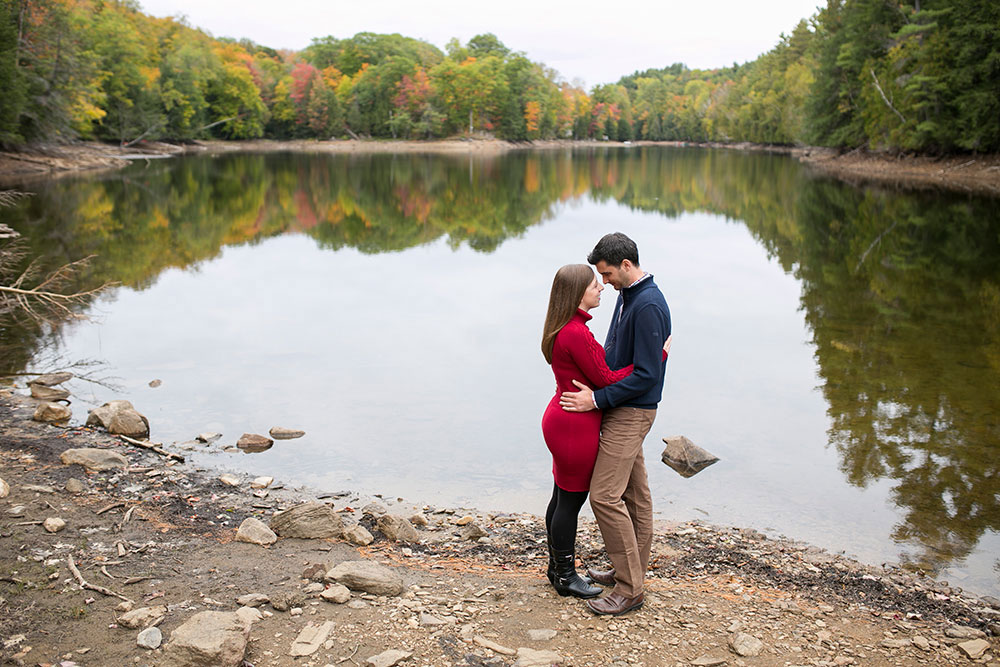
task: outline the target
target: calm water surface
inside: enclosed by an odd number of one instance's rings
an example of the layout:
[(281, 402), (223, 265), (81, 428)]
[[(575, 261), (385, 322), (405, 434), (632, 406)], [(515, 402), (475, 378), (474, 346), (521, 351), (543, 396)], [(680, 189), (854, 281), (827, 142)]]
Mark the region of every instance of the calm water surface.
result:
[[(25, 236), (33, 253), (52, 265), (95, 253), (84, 284), (114, 279), (122, 284), (89, 307), (94, 320), (46, 332), (2, 329), (6, 370), (39, 367), (54, 355), (106, 362), (99, 374), (117, 376), (120, 392), (74, 380), (75, 418), (108, 399), (128, 397), (151, 420), (153, 439), (178, 443), (210, 429), (224, 433), (223, 444), (276, 425), (305, 429), (307, 436), (259, 454), (201, 453), (199, 461), (327, 490), (379, 492), (431, 503), (541, 512), (551, 489), (550, 462), (538, 425), (554, 384), (538, 345), (551, 276), (563, 264), (581, 261), (603, 233), (622, 230), (638, 242), (642, 267), (654, 274), (671, 307), (675, 337), (661, 409), (645, 448), (657, 511), (666, 520), (700, 519), (782, 534), (876, 563), (902, 561), (976, 592), (1000, 595), (1000, 215), (996, 201), (946, 194), (861, 189), (815, 177), (789, 158), (710, 150), (645, 148), (518, 154), (494, 158), (428, 156), (234, 155), (141, 163), (111, 175), (60, 180), (29, 188), (38, 194), (3, 217)], [(684, 434), (723, 460), (687, 481), (658, 462), (662, 436)], [(609, 289), (590, 327), (603, 341), (615, 294)]]

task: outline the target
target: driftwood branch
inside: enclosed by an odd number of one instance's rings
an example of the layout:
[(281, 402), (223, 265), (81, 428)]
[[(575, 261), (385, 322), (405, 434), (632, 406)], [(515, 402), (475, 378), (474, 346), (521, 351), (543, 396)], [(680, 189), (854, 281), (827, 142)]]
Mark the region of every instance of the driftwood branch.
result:
[(244, 114), (240, 114), (235, 116), (219, 120), (201, 127), (196, 130), (196, 133), (206, 130), (221, 124), (234, 120), (241, 118)]
[(84, 580), (71, 554), (67, 556), (67, 563), (70, 570), (82, 588), (96, 591), (107, 596), (116, 597), (128, 602), (129, 598), (101, 586), (91, 584)]
[[(48, 322), (54, 319), (82, 319), (86, 317), (75, 312), (73, 307), (84, 303), (89, 298), (118, 283), (107, 282), (96, 288), (67, 294), (58, 290), (94, 256), (89, 256), (66, 264), (50, 273), (34, 285), (30, 285), (36, 272), (37, 264), (33, 261), (12, 283), (0, 285), (0, 311), (6, 310), (24, 313), (36, 322)], [(6, 248), (2, 251), (14, 256), (18, 253), (17, 249)]]
[(152, 451), (164, 457), (184, 463), (185, 459), (183, 456), (175, 453), (168, 452), (162, 449), (161, 443), (153, 443), (146, 441), (137, 440), (124, 435), (119, 435), (119, 438), (129, 443)]
[(899, 118), (903, 123), (907, 123), (905, 117), (897, 110), (886, 96), (872, 68), (870, 68), (870, 73), (874, 81), (875, 86), (883, 100), (890, 110), (892, 110)]

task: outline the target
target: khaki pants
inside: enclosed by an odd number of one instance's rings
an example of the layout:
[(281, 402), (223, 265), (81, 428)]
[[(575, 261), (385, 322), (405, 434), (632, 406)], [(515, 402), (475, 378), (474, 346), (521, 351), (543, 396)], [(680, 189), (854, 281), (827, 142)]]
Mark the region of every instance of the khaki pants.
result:
[(641, 593), (650, 556), (652, 539), (652, 503), (642, 449), (643, 442), (655, 418), (656, 410), (622, 407), (604, 410), (599, 449), (591, 481), (590, 498), (592, 509), (602, 534), (609, 557), (615, 569), (616, 586), (614, 591), (627, 598), (633, 598)]

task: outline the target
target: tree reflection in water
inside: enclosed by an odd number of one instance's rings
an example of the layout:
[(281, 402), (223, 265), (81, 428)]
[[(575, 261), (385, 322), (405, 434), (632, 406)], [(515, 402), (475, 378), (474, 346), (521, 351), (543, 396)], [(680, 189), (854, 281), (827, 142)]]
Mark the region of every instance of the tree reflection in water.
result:
[[(769, 254), (802, 282), (801, 303), (811, 330), (831, 424), (829, 441), (838, 452), (848, 482), (861, 487), (883, 478), (894, 480), (893, 499), (904, 514), (892, 537), (919, 547), (913, 565), (934, 571), (969, 554), (985, 531), (1000, 531), (1000, 219), (993, 200), (930, 192), (901, 192), (853, 187), (814, 177), (789, 158), (723, 151), (648, 148), (515, 153), (495, 158), (416, 155), (225, 155), (156, 162), (98, 178), (74, 178), (46, 184), (7, 216), (49, 266), (96, 254), (80, 286), (114, 280), (141, 290), (169, 267), (187, 268), (217, 256), (223, 248), (290, 232), (308, 234), (326, 249), (353, 248), (365, 253), (398, 251), (441, 239), (487, 253), (554, 214), (559, 205), (585, 196), (671, 217), (693, 211), (712, 212), (744, 223)], [(59, 332), (29, 331), (2, 324), (6, 371), (23, 369), (42, 342)]]

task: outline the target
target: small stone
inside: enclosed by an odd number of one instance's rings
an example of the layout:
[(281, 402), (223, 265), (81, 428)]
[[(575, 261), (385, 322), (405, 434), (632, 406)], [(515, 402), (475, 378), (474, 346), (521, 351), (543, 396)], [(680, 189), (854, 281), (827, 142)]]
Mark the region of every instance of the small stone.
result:
[(517, 652), (513, 649), (503, 646), (484, 637), (477, 635), (472, 639), (474, 643), (482, 647), (490, 650), (502, 655), (515, 655)]
[(113, 451), (96, 448), (74, 448), (63, 451), (60, 455), (60, 459), (63, 464), (69, 465), (78, 464), (91, 471), (103, 471), (127, 467), (129, 461), (122, 455)]
[(277, 536), (268, 526), (258, 519), (253, 517), (248, 517), (242, 522), (237, 531), (236, 540), (240, 542), (244, 542), (256, 544), (263, 546), (274, 544), (277, 540)]
[(268, 603), (270, 600), (269, 596), (258, 593), (252, 593), (241, 596), (236, 599), (237, 603), (242, 606), (255, 608)]
[(0, 498), (4, 498), (8, 496), (10, 492), (10, 488), (8, 483), (1, 478), (0, 479)]
[(265, 451), (273, 445), (273, 440), (262, 435), (246, 433), (241, 436), (237, 442), (237, 447), (242, 450), (249, 453), (255, 453)]
[(521, 647), (517, 649), (516, 654), (518, 658), (513, 667), (549, 667), (552, 665), (560, 665), (563, 661), (563, 657), (559, 654), (553, 651), (547, 650), (536, 650), (525, 647)]
[(72, 411), (69, 407), (55, 403), (49, 402), (43, 402), (38, 405), (33, 416), (33, 420), (48, 423), (57, 423), (69, 420), (72, 416)]
[(911, 638), (912, 644), (921, 650), (925, 651), (929, 650), (930, 646), (929, 640), (921, 635), (916, 635)]
[(320, 595), (321, 598), (326, 601), (337, 604), (343, 604), (347, 602), (351, 599), (351, 592), (346, 586), (339, 584), (334, 584), (324, 590)]
[(21, 489), (26, 492), (53, 494), (56, 492), (55, 488), (50, 486), (44, 485), (40, 485), (28, 484), (22, 486)]
[(401, 517), (389, 514), (384, 514), (378, 518), (377, 523), (378, 529), (385, 535), (388, 540), (411, 543), (419, 542), (420, 538), (419, 534), (409, 521)]
[(727, 663), (727, 658), (707, 656), (702, 656), (694, 660), (691, 664), (697, 667), (718, 667)]
[(142, 648), (153, 650), (159, 648), (162, 642), (162, 634), (158, 627), (150, 627), (140, 632), (137, 637), (137, 645)]
[(219, 481), (223, 484), (232, 487), (238, 487), (240, 484), (240, 479), (235, 475), (228, 473), (226, 473), (219, 476)]
[(556, 637), (558, 631), (551, 629), (530, 629), (528, 632), (529, 639), (533, 641), (549, 641)]
[(331, 621), (327, 621), (321, 624), (308, 623), (300, 632), (291, 647), (289, 655), (293, 657), (299, 657), (311, 655), (314, 653), (322, 646), (335, 624)]
[(325, 574), (328, 570), (330, 566), (318, 563), (314, 563), (306, 567), (303, 571), (301, 577), (304, 579), (314, 582), (322, 582), (325, 578)]
[(879, 643), (883, 648), (894, 649), (898, 649), (905, 648), (911, 645), (911, 640), (907, 638), (902, 639), (884, 639)]
[(427, 526), (429, 522), (426, 516), (422, 512), (417, 512), (409, 518), (410, 523), (415, 526)]
[(363, 609), (368, 607), (368, 603), (363, 600), (356, 599), (349, 601), (346, 605), (347, 607), (353, 609)]
[(395, 649), (391, 649), (370, 657), (363, 663), (372, 667), (393, 667), (410, 658), (413, 653)]
[(222, 433), (212, 432), (206, 432), (200, 434), (196, 436), (196, 440), (203, 443), (210, 443), (215, 441), (222, 437)]
[(87, 489), (83, 482), (75, 478), (71, 478), (67, 480), (64, 488), (68, 493), (77, 494), (85, 492)]
[(66, 525), (66, 521), (58, 517), (49, 517), (44, 520), (43, 527), (48, 533), (57, 533), (64, 529)]
[(149, 626), (158, 619), (166, 615), (168, 609), (164, 604), (151, 607), (140, 607), (122, 614), (118, 619), (118, 624), (128, 628), (137, 628)]
[(442, 626), (446, 624), (446, 622), (438, 617), (428, 613), (421, 613), (419, 619), (420, 626), (433, 627)]
[(359, 524), (356, 524), (345, 529), (343, 535), (344, 539), (355, 545), (364, 546), (371, 544), (374, 538), (370, 532), (364, 527)]
[(269, 433), (271, 437), (277, 440), (286, 440), (299, 438), (305, 435), (305, 432), (301, 430), (291, 429), (280, 427), (274, 427), (270, 429)]
[(159, 379), (154, 379), (148, 383), (148, 386), (152, 388), (157, 388), (162, 385), (162, 381)]
[(762, 652), (764, 647), (763, 642), (753, 636), (746, 633), (739, 632), (729, 637), (729, 645), (733, 652), (742, 657), (758, 656)]
[(250, 484), (250, 487), (254, 489), (263, 489), (269, 487), (273, 483), (274, 479), (273, 477), (266, 476), (263, 476), (253, 479)]
[(473, 516), (469, 515), (466, 515), (459, 518), (451, 520), (453, 524), (459, 526), (463, 526), (467, 525), (471, 523), (475, 520)]
[(27, 508), (23, 505), (14, 505), (6, 510), (6, 515), (11, 518), (20, 518), (24, 516)]
[(285, 612), (289, 611), (293, 608), (300, 606), (305, 600), (304, 596), (296, 592), (292, 593), (279, 593), (271, 596), (271, 607), (277, 611)]
[(971, 660), (976, 660), (982, 657), (990, 647), (990, 643), (984, 639), (975, 639), (958, 644), (958, 649)]
[(246, 624), (251, 625), (255, 622), (263, 619), (263, 614), (259, 609), (248, 606), (242, 606), (235, 611), (239, 618), (243, 620)]
[(317, 582), (312, 582), (303, 589), (303, 592), (307, 595), (313, 596), (315, 594), (320, 593), (325, 590), (325, 585), (321, 583)]
[(59, 372), (41, 375), (30, 381), (30, 384), (36, 384), (46, 386), (52, 386), (64, 383), (74, 377), (73, 373), (63, 371), (65, 372)]
[(958, 639), (976, 639), (986, 637), (985, 633), (977, 629), (968, 626), (954, 625), (956, 626), (951, 626), (945, 630), (945, 635), (948, 637)]
[(367, 504), (362, 508), (362, 514), (369, 514), (376, 517), (386, 514), (388, 512), (388, 508), (382, 503), (375, 501)]
[(460, 533), (461, 539), (465, 541), (473, 541), (488, 536), (488, 533), (478, 525), (474, 523), (470, 523), (464, 527)]

